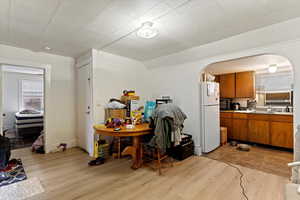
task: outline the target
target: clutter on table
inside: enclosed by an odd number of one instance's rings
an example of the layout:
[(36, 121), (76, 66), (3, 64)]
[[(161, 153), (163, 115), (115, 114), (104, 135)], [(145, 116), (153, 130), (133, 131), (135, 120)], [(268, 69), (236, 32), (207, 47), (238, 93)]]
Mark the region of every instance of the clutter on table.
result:
[(156, 104), (154, 101), (147, 101), (145, 105), (144, 115), (144, 119), (146, 122), (150, 122), (150, 118), (154, 110), (155, 110)]
[[(152, 122), (155, 131), (155, 135), (151, 140), (149, 144), (159, 148), (162, 152), (171, 151), (170, 155), (176, 159), (182, 160), (194, 154), (194, 144), (191, 137), (183, 134), (182, 135), (183, 123), (187, 116), (182, 111), (179, 107), (173, 104), (173, 99), (169, 96), (162, 96), (152, 101), (146, 101), (145, 106), (141, 105), (140, 98), (134, 90), (124, 90), (122, 96), (118, 99), (114, 98), (110, 99), (105, 109), (105, 122), (104, 126), (107, 128), (111, 128), (117, 133), (112, 142), (100, 144), (99, 139), (95, 141), (95, 148), (94, 156), (97, 158), (89, 164), (94, 165), (103, 164), (105, 157), (103, 154), (107, 155), (111, 154), (116, 155), (120, 158), (121, 147), (123, 149), (131, 143), (132, 143), (131, 138), (122, 137), (118, 137), (117, 132), (126, 129), (134, 129), (139, 124)], [(103, 149), (104, 147), (111, 150), (110, 153)]]
[(108, 128), (117, 128), (123, 125), (124, 123), (124, 121), (122, 119), (118, 118), (110, 118), (106, 121), (105, 126)]

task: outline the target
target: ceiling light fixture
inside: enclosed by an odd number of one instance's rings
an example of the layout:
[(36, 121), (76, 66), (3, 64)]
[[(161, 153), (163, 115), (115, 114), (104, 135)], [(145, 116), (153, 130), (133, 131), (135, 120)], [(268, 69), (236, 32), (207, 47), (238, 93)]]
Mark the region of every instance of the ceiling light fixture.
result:
[(156, 37), (158, 34), (158, 30), (154, 28), (153, 27), (153, 23), (149, 21), (148, 22), (144, 22), (141, 27), (137, 30), (137, 36), (142, 38), (149, 39)]
[(47, 46), (43, 48), (48, 51), (52, 49), (48, 46)]
[(278, 68), (276, 64), (273, 64), (269, 66), (268, 69), (269, 73), (275, 73), (276, 72)]

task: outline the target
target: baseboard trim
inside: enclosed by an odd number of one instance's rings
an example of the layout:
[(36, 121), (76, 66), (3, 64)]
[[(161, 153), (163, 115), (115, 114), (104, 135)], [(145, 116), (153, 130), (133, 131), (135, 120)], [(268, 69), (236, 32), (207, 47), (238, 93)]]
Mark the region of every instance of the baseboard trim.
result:
[(199, 156), (203, 155), (202, 154), (201, 146), (195, 146), (195, 150), (194, 148), (195, 155)]
[[(48, 145), (47, 146), (46, 153), (51, 153), (61, 151), (56, 147), (60, 144), (50, 144)], [(68, 142), (66, 142), (67, 146), (67, 148), (69, 148), (76, 147), (77, 145), (77, 141), (75, 140), (71, 140)], [(63, 143), (65, 142), (60, 142)]]

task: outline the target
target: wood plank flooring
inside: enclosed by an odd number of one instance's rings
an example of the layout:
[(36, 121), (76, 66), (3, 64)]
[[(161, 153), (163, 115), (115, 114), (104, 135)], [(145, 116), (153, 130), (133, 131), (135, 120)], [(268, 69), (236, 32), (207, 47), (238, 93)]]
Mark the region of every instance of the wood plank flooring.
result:
[(291, 169), (287, 165), (288, 163), (293, 161), (293, 153), (287, 151), (276, 149), (259, 146), (252, 146), (250, 151), (248, 152), (237, 151), (236, 148), (229, 145), (225, 145), (208, 154), (207, 153), (207, 157), (221, 161), (223, 161), (246, 167), (281, 176), (288, 178), (292, 177), (291, 176)]
[[(135, 171), (130, 169), (131, 161), (127, 159), (115, 160), (108, 161), (103, 165), (90, 168), (87, 164), (90, 158), (83, 152), (80, 149), (74, 148), (63, 152), (55, 153), (44, 155), (32, 154), (29, 149), (22, 149), (13, 151), (13, 158), (22, 158), (26, 172), (29, 177), (38, 177), (46, 191), (29, 199), (32, 200), (109, 200), (115, 200), (119, 199), (134, 200), (204, 200), (243, 200), (239, 183), (239, 174), (236, 169), (230, 167), (223, 163), (204, 157), (192, 157), (182, 162), (175, 163), (174, 167), (167, 169), (162, 176), (158, 176), (157, 173), (147, 168), (142, 168)], [(282, 177), (243, 167), (239, 167), (245, 175), (243, 180), (249, 200), (282, 200), (284, 184), (288, 182), (287, 178)]]

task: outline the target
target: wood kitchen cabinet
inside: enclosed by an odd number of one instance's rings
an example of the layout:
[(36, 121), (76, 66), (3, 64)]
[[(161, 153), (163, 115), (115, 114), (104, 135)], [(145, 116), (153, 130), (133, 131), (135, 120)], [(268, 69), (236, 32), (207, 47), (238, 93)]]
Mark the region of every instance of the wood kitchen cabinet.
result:
[(271, 124), (271, 145), (276, 146), (287, 148), (293, 148), (293, 144), (294, 142), (293, 137), (294, 139), (293, 129), (293, 125), (292, 120), (289, 121), (287, 117), (282, 117), (280, 118), (285, 118), (285, 122), (279, 121), (272, 121)]
[(270, 134), (269, 125), (269, 121), (251, 120), (249, 120), (248, 123), (248, 141), (261, 144), (269, 144), (270, 142)]
[(248, 137), (248, 124), (247, 115), (245, 114), (241, 114), (233, 113), (232, 128), (232, 135), (233, 139), (243, 141), (247, 141)]
[(233, 119), (232, 125), (233, 123), (232, 134), (232, 138), (236, 140), (245, 141), (247, 141), (248, 128), (246, 127), (248, 127), (247, 120), (243, 119)]
[(243, 72), (227, 74), (224, 74), (216, 76), (216, 82), (220, 82), (220, 97), (223, 98), (255, 98), (255, 72), (251, 71), (246, 71), (248, 72)]
[(235, 85), (236, 87), (235, 78), (235, 73), (230, 73), (232, 74), (224, 74), (219, 76), (220, 90), (220, 97), (223, 98), (235, 98)]
[(251, 142), (253, 142), (261, 144), (270, 144), (270, 124), (269, 119), (270, 121), (270, 115), (266, 115), (260, 114), (259, 115), (255, 114), (249, 114), (248, 117), (249, 121), (248, 122), (248, 140)]
[(228, 138), (235, 140), (252, 142), (254, 143), (270, 145), (278, 147), (282, 147), (292, 149), (293, 147), (293, 115), (263, 114), (252, 114), (229, 112), (220, 112), (220, 120), (221, 126), (227, 127), (228, 134)]
[(244, 72), (236, 73), (235, 76), (235, 80), (236, 84), (235, 89), (236, 87), (235, 93), (235, 97), (238, 98), (255, 98), (255, 72), (253, 71), (247, 71), (249, 72)]

